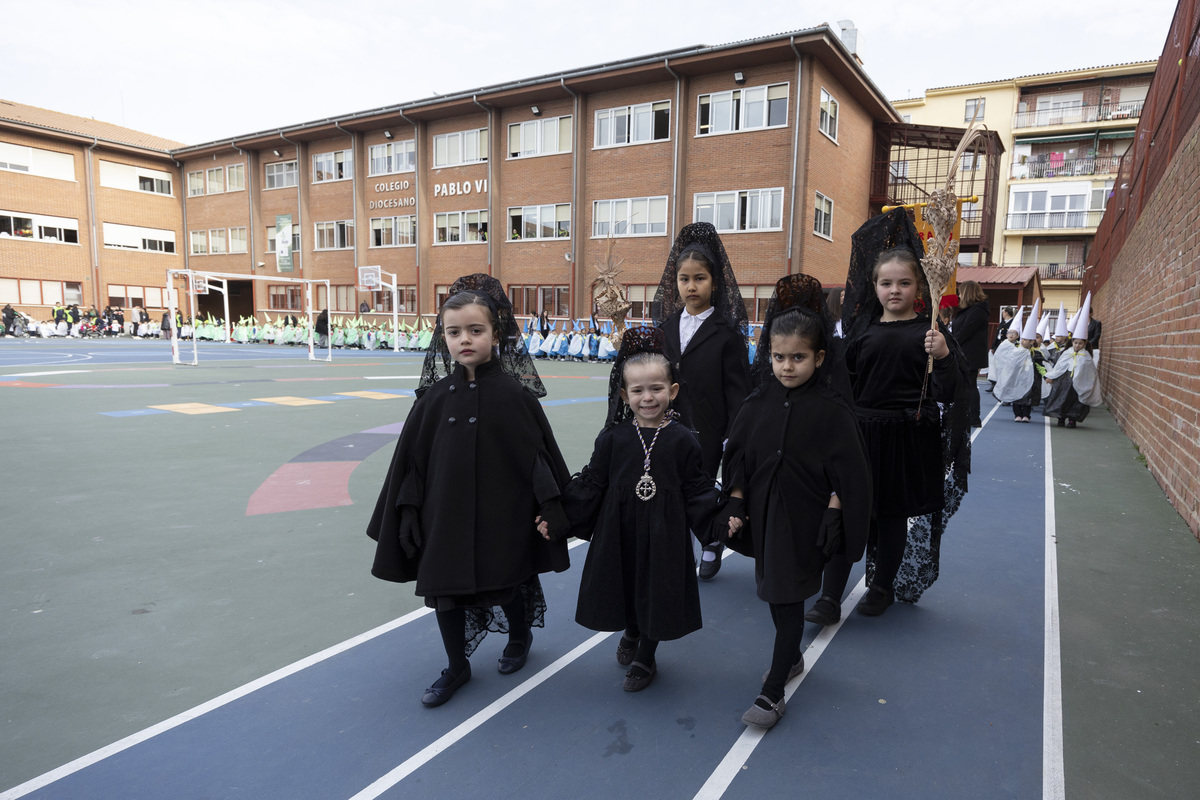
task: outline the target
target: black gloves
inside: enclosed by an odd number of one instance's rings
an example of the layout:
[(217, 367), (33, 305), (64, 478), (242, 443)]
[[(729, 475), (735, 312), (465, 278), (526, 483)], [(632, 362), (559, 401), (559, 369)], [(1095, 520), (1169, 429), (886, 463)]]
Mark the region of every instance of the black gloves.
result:
[(551, 540), (563, 539), (569, 535), (570, 525), (559, 498), (554, 498), (543, 503), (539, 509), (538, 520), (547, 524), (548, 528), (548, 534)]
[(418, 511), (416, 507), (409, 505), (400, 506), (400, 515), (398, 536), (401, 547), (405, 555), (411, 559), (417, 557), (422, 543)]
[(747, 536), (748, 532), (744, 500), (737, 497), (729, 497), (714, 519), (712, 527), (712, 539), (704, 545), (713, 542), (726, 543), (729, 538), (729, 520), (734, 519), (742, 520), (742, 526), (736, 534), (739, 538)]
[(815, 543), (822, 551), (827, 559), (840, 552), (845, 553), (845, 535), (841, 508), (831, 508), (825, 509)]

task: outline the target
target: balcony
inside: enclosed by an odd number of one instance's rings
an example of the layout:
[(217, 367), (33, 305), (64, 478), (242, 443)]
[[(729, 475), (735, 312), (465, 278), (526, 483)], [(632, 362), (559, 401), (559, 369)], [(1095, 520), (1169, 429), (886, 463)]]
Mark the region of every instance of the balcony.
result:
[(1037, 263), (1039, 277), (1043, 280), (1081, 280), (1085, 266), (1081, 263)]
[(1013, 130), (1040, 127), (1080, 125), (1112, 121), (1135, 120), (1141, 116), (1144, 100), (1124, 103), (1107, 103), (1096, 106), (1084, 105), (1020, 112), (1013, 116)]
[(1060, 157), (1056, 159), (1052, 155), (1032, 158), (1024, 163), (1013, 163), (1011, 169), (1011, 178), (1016, 180), (1050, 178), (1072, 176), (1112, 175), (1117, 173), (1121, 158), (1117, 156), (1089, 157), (1068, 159)]
[(1053, 230), (1096, 229), (1104, 213), (1103, 209), (1094, 211), (1075, 211), (1025, 212), (1011, 213), (1007, 214), (1006, 231), (1038, 231)]

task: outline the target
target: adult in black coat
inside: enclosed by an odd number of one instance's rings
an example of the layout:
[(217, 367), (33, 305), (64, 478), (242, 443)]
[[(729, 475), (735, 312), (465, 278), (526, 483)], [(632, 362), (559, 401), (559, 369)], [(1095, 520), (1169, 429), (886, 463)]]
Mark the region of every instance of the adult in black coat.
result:
[(979, 371), (988, 367), (988, 325), (990, 310), (986, 294), (976, 281), (963, 281), (958, 286), (960, 305), (951, 328), (952, 334), (962, 348), (972, 379), (967, 396), (969, 407), (968, 412), (969, 424), (977, 427), (981, 425), (980, 412), (980, 400), (977, 387)]

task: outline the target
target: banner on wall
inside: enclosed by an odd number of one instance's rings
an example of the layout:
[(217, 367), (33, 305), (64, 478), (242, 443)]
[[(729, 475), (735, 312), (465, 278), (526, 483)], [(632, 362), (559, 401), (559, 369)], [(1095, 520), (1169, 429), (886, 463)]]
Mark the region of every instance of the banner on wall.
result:
[(292, 229), (292, 215), (277, 215), (275, 230), (275, 248), (277, 272), (293, 272), (292, 249), (293, 234)]

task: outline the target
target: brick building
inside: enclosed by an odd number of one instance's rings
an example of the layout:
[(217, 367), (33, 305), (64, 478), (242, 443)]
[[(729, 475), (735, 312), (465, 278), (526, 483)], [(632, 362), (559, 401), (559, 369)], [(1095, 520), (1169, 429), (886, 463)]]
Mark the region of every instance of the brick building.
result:
[[(832, 285), (843, 282), (852, 232), (871, 215), (869, 183), (874, 125), (900, 121), (836, 28), (820, 27), (725, 45), (688, 48), (188, 146), (114, 128), (96, 140), (77, 117), (36, 123), (27, 107), (0, 105), (0, 147), (38, 148), (74, 159), (74, 177), (52, 183), (0, 166), (0, 209), (30, 217), (74, 220), (79, 240), (46, 248), (35, 262), (0, 235), (0, 299), (45, 317), (45, 304), (26, 302), (22, 282), (54, 277), (85, 303), (134, 298), (131, 285), (152, 309), (169, 269), (330, 280), (330, 297), (321, 287), (316, 306), (350, 314), (365, 301), (373, 312), (391, 312), (391, 293), (356, 291), (356, 267), (374, 264), (397, 276), (401, 313), (433, 314), (450, 283), (465, 272), (491, 272), (508, 288), (518, 312), (581, 316), (591, 309), (590, 284), (611, 246), (638, 317), (646, 313), (676, 230), (702, 219), (718, 225), (744, 290), (752, 319), (761, 317), (775, 279), (801, 269)], [(231, 315), (302, 310), (302, 292), (292, 284), (231, 280)], [(137, 248), (103, 237), (106, 224), (156, 230)], [(275, 258), (280, 222), (292, 224), (292, 270)], [(133, 190), (110, 189), (103, 175), (118, 172), (139, 182)]]

